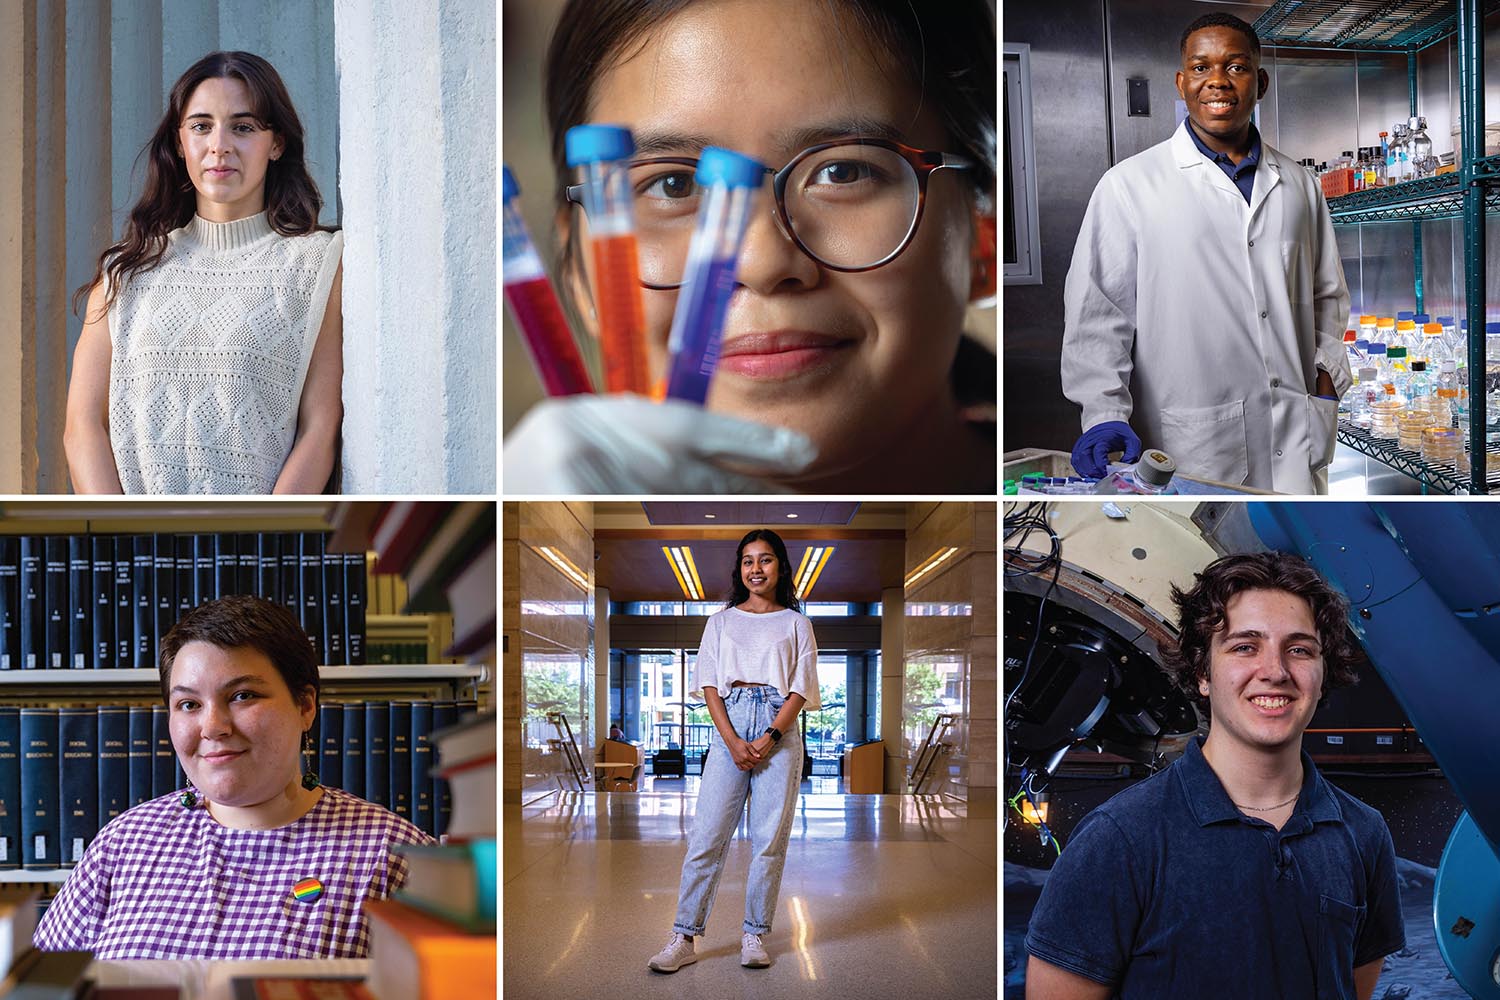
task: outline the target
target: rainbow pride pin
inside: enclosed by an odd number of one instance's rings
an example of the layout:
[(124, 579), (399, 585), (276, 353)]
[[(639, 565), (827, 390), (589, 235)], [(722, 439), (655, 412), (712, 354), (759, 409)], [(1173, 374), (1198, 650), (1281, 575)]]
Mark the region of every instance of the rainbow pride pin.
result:
[(323, 884), (316, 878), (306, 878), (295, 884), (293, 888), (294, 899), (304, 902), (312, 902), (319, 898), (323, 892)]

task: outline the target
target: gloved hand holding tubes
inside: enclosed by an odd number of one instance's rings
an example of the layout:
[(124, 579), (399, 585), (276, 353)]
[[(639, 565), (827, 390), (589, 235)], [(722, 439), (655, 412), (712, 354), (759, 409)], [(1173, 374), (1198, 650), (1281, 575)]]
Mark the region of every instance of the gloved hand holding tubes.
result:
[[(708, 414), (678, 403), (657, 407), (627, 396), (608, 400), (552, 401), (532, 411), (506, 440), (505, 459), (508, 492), (763, 492), (777, 489), (755, 476), (800, 473), (816, 454), (810, 442), (796, 432)], [(704, 150), (693, 182), (707, 191), (696, 221), (670, 337), (671, 371), (663, 389), (670, 398), (702, 406), (707, 398), (752, 198), (769, 169), (753, 159), (711, 146)], [(606, 385), (608, 391), (643, 394), (649, 380), (627, 159), (635, 149), (628, 129), (588, 124), (568, 131), (569, 164), (582, 168), (585, 179), (580, 194), (589, 210), (594, 289)], [(589, 392), (587, 378), (513, 201), (520, 190), (506, 169), (506, 296), (550, 396)], [(546, 308), (531, 305), (540, 296)]]

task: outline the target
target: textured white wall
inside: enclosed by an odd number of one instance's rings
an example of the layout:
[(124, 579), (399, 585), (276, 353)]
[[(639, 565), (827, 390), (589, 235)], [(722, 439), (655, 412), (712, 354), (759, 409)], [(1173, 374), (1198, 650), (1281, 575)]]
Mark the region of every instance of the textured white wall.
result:
[(344, 493), (492, 494), (496, 489), (495, 406), (496, 272), (495, 5), (478, 0), (335, 0), (335, 17), (341, 114), (340, 185), (344, 209)]

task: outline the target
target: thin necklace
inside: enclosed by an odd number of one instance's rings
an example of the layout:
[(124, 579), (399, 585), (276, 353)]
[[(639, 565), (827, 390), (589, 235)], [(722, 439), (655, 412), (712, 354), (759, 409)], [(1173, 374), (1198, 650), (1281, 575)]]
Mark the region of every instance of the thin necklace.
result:
[(1299, 791), (1290, 798), (1282, 803), (1267, 807), (1256, 807), (1243, 805), (1236, 802), (1232, 803), (1242, 810), (1255, 811), (1273, 811), (1282, 808), (1295, 801), (1300, 795), (1300, 788)]

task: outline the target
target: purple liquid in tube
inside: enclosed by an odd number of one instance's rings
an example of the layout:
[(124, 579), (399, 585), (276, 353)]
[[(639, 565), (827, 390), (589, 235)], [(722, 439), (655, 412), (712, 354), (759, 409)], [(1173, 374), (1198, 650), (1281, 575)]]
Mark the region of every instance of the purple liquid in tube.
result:
[(703, 404), (706, 400), (712, 375), (716, 367), (728, 305), (735, 289), (736, 260), (732, 258), (711, 259), (699, 279), (685, 284), (680, 294), (689, 296), (685, 305), (687, 309), (682, 348), (674, 357), (667, 389), (667, 397)]

